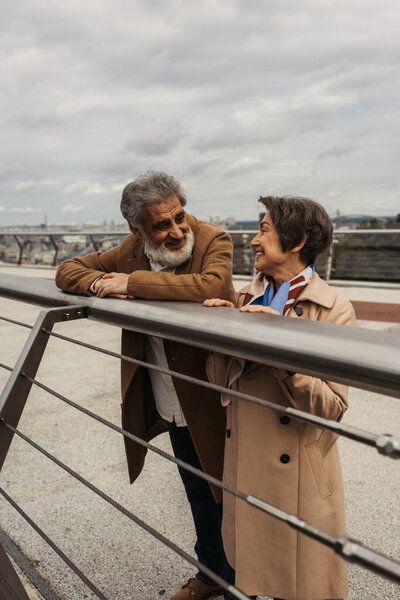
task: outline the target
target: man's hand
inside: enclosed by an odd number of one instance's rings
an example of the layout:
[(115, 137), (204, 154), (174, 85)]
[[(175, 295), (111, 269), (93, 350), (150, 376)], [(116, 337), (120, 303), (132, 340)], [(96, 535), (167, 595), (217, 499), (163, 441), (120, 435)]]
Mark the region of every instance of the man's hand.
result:
[(260, 305), (247, 305), (240, 308), (241, 313), (242, 312), (259, 312), (264, 313), (281, 316), (279, 312), (269, 307)]
[(106, 296), (110, 296), (124, 299), (134, 297), (128, 295), (127, 290), (129, 274), (112, 272), (104, 274), (101, 278), (96, 281), (94, 285), (94, 289), (97, 297), (102, 298)]
[(203, 302), (203, 306), (211, 307), (222, 306), (223, 306), (231, 308), (235, 308), (235, 306), (232, 302), (225, 300), (217, 298), (209, 298), (211, 299), (207, 299)]

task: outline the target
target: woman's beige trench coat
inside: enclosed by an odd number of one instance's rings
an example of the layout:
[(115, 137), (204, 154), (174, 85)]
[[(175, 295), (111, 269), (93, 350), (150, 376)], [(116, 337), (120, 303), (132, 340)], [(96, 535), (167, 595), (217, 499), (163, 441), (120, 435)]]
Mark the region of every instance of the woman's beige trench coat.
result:
[[(345, 534), (345, 515), (343, 485), (335, 434), (301, 423), (279, 413), (233, 397), (228, 407), (225, 449), (224, 479), (226, 483), (338, 535)], [(236, 585), (250, 595), (268, 595), (290, 600), (315, 600), (343, 598), (347, 595), (347, 575), (345, 562), (331, 550), (224, 491), (223, 538), (228, 561), (236, 571)], [(290, 406), (331, 419), (340, 420), (347, 407), (347, 388), (339, 384), (252, 363), (235, 384), (235, 389), (286, 406)], [(349, 301), (339, 296), (315, 274), (305, 289), (299, 294), (289, 315), (293, 317), (347, 325), (355, 324), (354, 311)], [(229, 371), (233, 359), (213, 353), (208, 360), (208, 375), (211, 381), (224, 385), (229, 381)], [(243, 304), (245, 294), (252, 291), (245, 287), (239, 296), (239, 305)]]

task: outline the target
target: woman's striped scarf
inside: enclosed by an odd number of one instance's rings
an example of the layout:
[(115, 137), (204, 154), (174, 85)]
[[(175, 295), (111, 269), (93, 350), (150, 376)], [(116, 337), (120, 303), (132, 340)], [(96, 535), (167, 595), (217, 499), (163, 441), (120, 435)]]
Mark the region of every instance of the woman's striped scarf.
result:
[[(245, 297), (243, 306), (250, 304), (256, 304), (270, 307), (278, 311), (281, 315), (286, 316), (289, 312), (298, 294), (304, 289), (311, 279), (314, 273), (314, 268), (312, 264), (288, 281), (282, 284), (275, 294), (275, 283), (273, 279), (268, 277), (261, 273), (253, 280), (252, 287), (260, 290), (259, 293), (253, 294), (247, 293)], [(233, 384), (248, 367), (251, 362), (244, 359), (232, 357), (229, 364), (228, 371), (228, 378), (227, 387), (231, 387)], [(228, 393), (221, 393), (221, 403), (224, 407), (230, 404), (231, 400)]]
[(283, 283), (275, 293), (275, 283), (273, 279), (260, 273), (257, 277), (260, 283), (264, 282), (264, 289), (260, 294), (256, 295), (246, 294), (244, 302), (244, 305), (250, 304), (268, 306), (276, 310), (283, 316), (287, 315), (297, 296), (302, 290), (308, 284), (314, 273), (314, 265), (310, 265), (301, 272), (288, 281)]

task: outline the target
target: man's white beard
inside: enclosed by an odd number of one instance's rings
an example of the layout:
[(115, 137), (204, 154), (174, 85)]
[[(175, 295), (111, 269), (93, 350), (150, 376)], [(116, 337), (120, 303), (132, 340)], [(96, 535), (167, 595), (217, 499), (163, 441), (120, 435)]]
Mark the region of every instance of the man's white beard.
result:
[(145, 253), (153, 262), (157, 262), (163, 265), (163, 267), (176, 267), (186, 262), (190, 257), (193, 249), (194, 241), (194, 236), (192, 231), (190, 228), (188, 233), (184, 234), (186, 242), (183, 248), (175, 251), (167, 248), (164, 243), (159, 246), (155, 246), (151, 239), (146, 236), (144, 248)]

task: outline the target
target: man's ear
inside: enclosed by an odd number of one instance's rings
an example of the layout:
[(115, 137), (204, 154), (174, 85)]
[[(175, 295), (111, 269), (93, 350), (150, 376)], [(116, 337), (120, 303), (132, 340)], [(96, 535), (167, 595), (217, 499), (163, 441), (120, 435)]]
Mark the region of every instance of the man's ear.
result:
[(129, 225), (130, 231), (135, 235), (140, 238), (143, 238), (143, 235), (141, 231), (136, 227), (130, 224)]
[(307, 240), (307, 236), (305, 235), (301, 242), (290, 250), (291, 253), (298, 253), (304, 246)]

